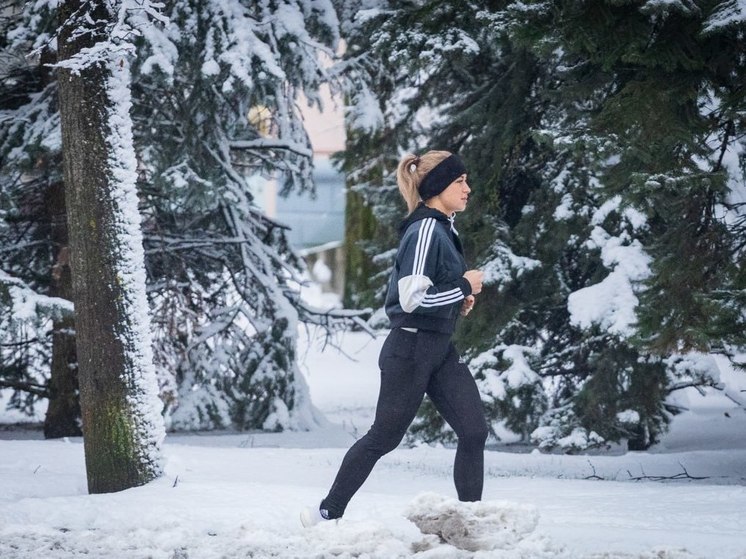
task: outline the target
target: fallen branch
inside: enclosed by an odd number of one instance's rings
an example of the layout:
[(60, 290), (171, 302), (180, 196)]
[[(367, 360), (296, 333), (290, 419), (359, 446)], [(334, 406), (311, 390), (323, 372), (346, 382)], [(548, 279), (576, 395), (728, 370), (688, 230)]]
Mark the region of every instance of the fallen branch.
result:
[(589, 464), (593, 472), (593, 474), (584, 478), (585, 479), (604, 480), (604, 478), (603, 477), (596, 474), (596, 470), (594, 465), (588, 459), (588, 464)]
[[(628, 479), (634, 481), (648, 480), (651, 481), (669, 481), (686, 479), (693, 480), (699, 480), (710, 479), (710, 476), (692, 476), (680, 462), (678, 463), (682, 470), (682, 471), (676, 474), (668, 476), (662, 475), (646, 475), (641, 465), (640, 469), (643, 475), (633, 475), (630, 470), (626, 470), (628, 475)], [(595, 467), (588, 459), (588, 463), (592, 471), (592, 474), (585, 477), (582, 479), (591, 480), (606, 480), (608, 479), (597, 474)], [(614, 476), (613, 480), (617, 480), (617, 476)]]
[(655, 481), (676, 480), (685, 479), (698, 480), (709, 479), (709, 476), (694, 476), (690, 475), (684, 466), (680, 462), (679, 465), (683, 471), (672, 476), (653, 476), (644, 474), (644, 471), (641, 466), (642, 475), (634, 477), (628, 469), (627, 471), (630, 480), (638, 481), (639, 480), (648, 480)]

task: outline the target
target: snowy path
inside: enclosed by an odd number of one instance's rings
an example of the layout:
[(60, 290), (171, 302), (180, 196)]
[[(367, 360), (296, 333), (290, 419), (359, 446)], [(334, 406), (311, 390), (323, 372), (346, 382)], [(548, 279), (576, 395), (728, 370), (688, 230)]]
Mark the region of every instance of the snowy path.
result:
[[(322, 353), (311, 347), (306, 357), (306, 371), (315, 403), (338, 424), (312, 433), (264, 433), (169, 435), (165, 450), (168, 460), (165, 477), (144, 487), (110, 495), (86, 495), (82, 442), (29, 440), (28, 433), (0, 433), (0, 450), (0, 559), (28, 559), (105, 558), (109, 559), (326, 558), (364, 557), (386, 559), (410, 557), (433, 559), (477, 558), (532, 559), (746, 559), (746, 413), (728, 413), (710, 406), (676, 418), (670, 436), (653, 452), (595, 456), (568, 456), (488, 451), (485, 501), (501, 506), (519, 524), (532, 526), (532, 514), (539, 516), (535, 529), (526, 533), (506, 533), (506, 545), (489, 551), (466, 552), (422, 535), (403, 513), (414, 499), (427, 491), (453, 498), (451, 475), (452, 449), (427, 447), (400, 448), (384, 458), (351, 504), (343, 522), (302, 530), (298, 520), (299, 509), (322, 498), (348, 445), (369, 425), (377, 389), (376, 355), (380, 342), (353, 337), (344, 347), (360, 359), (356, 364), (331, 351)], [(661, 482), (628, 480), (630, 476), (676, 476), (684, 468), (692, 476), (709, 479)]]
[[(411, 546), (424, 538), (402, 514), (415, 495), (430, 491), (453, 497), (450, 475), (451, 450), (430, 448), (400, 449), (384, 459), (352, 504), (343, 523), (303, 531), (298, 522), (298, 508), (321, 498), (345, 449), (301, 449), (240, 446), (247, 440), (243, 435), (216, 437), (218, 446), (167, 445), (167, 476), (147, 486), (112, 495), (86, 495), (81, 442), (3, 441), (0, 465), (0, 557), (5, 559), (47, 557), (205, 558), (220, 557), (342, 557), (365, 556), (386, 558), (415, 556)], [(515, 455), (494, 452), (489, 454), (485, 499), (535, 507), (540, 517), (536, 530), (510, 549), (472, 554), (444, 545), (417, 555), (423, 557), (655, 557), (653, 550), (666, 550), (665, 558), (711, 557), (721, 559), (746, 556), (746, 488), (742, 485), (598, 481), (505, 475), (505, 458), (511, 458), (510, 469), (534, 470), (537, 476), (552, 472), (551, 456), (523, 455), (520, 465)], [(738, 451), (743, 464), (746, 453)]]

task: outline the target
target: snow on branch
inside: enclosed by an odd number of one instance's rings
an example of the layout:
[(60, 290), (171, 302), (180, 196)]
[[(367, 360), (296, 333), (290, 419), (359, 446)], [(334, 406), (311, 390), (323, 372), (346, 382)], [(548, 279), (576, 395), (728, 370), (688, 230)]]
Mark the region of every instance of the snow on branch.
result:
[(485, 274), (484, 283), (487, 285), (497, 285), (501, 290), (514, 279), (519, 278), (525, 273), (541, 266), (541, 261), (517, 255), (504, 242), (497, 240), (490, 250), (490, 255), (482, 268)]
[[(65, 68), (75, 73), (93, 65), (106, 62), (116, 55), (129, 56), (135, 53), (134, 40), (143, 34), (143, 29), (156, 22), (164, 24), (169, 21), (161, 12), (164, 6), (162, 2), (146, 0), (121, 0), (101, 3), (86, 1), (60, 25), (53, 39), (58, 40), (62, 29), (71, 28), (70, 40), (76, 40), (83, 36), (89, 35), (106, 38), (88, 47), (82, 48), (78, 53), (66, 60), (56, 63), (54, 67)], [(101, 13), (102, 8), (107, 14)]]
[(13, 277), (0, 270), (0, 298), (5, 291), (10, 298), (11, 313), (15, 320), (26, 320), (40, 314), (59, 315), (68, 315), (73, 313), (73, 303), (65, 299), (38, 294), (23, 281)]
[(228, 146), (232, 149), (238, 150), (259, 149), (280, 149), (294, 152), (303, 157), (311, 158), (313, 153), (309, 146), (301, 144), (297, 142), (279, 139), (263, 138), (254, 140), (235, 140), (228, 142)]
[(284, 294), (291, 302), (298, 312), (300, 321), (306, 324), (320, 326), (325, 330), (327, 343), (331, 338), (332, 334), (353, 328), (360, 328), (374, 338), (378, 335), (368, 324), (364, 317), (370, 317), (373, 311), (369, 308), (357, 310), (347, 309), (339, 309), (323, 310), (308, 304), (301, 299), (299, 293), (287, 289)]
[(729, 27), (742, 26), (746, 23), (746, 0), (731, 0), (722, 3), (717, 7), (704, 23), (703, 34), (709, 34), (719, 32)]
[[(645, 224), (642, 216), (632, 208), (621, 208), (622, 201), (620, 196), (616, 196), (599, 207), (592, 219), (593, 228), (586, 245), (589, 249), (600, 249), (603, 264), (611, 272), (598, 283), (580, 289), (568, 295), (567, 304), (572, 324), (581, 328), (589, 328), (596, 323), (600, 328), (624, 337), (628, 337), (634, 334), (638, 301), (637, 293), (640, 283), (650, 275), (650, 267), (652, 260), (639, 240), (633, 237), (634, 232)], [(625, 230), (618, 236), (610, 234), (601, 224), (612, 211), (618, 214), (625, 219)]]

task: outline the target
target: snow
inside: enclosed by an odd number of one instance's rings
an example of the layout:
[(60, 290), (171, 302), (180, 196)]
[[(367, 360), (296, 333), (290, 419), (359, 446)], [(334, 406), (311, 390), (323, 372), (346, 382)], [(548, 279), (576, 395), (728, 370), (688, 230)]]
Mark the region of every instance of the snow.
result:
[(624, 410), (616, 414), (617, 418), (621, 423), (632, 424), (638, 424), (640, 420), (640, 414), (635, 410)]
[[(589, 328), (595, 324), (604, 330), (626, 337), (633, 335), (638, 301), (636, 292), (637, 285), (649, 276), (651, 259), (646, 253), (638, 239), (631, 239), (626, 230), (618, 236), (610, 235), (601, 225), (609, 214), (620, 210), (621, 198), (617, 196), (600, 206), (591, 219), (594, 227), (586, 244), (589, 248), (600, 248), (603, 265), (611, 272), (598, 283), (573, 292), (568, 297), (568, 310), (570, 314), (571, 323), (582, 328)], [(634, 232), (646, 226), (644, 216), (638, 211), (627, 207), (621, 213)]]
[[(576, 449), (582, 449), (590, 447), (590, 446), (603, 443), (604, 439), (594, 431), (587, 432), (586, 430), (580, 427), (576, 427), (569, 435), (557, 439), (555, 444), (561, 448)], [(538, 438), (538, 434), (536, 437), (532, 433), (532, 438)]]
[(353, 101), (346, 109), (346, 119), (349, 123), (350, 128), (365, 131), (372, 132), (378, 129), (383, 125), (384, 117), (376, 98), (366, 85), (362, 85), (360, 89), (354, 93), (354, 97)]
[(653, 14), (654, 18), (658, 16), (666, 17), (671, 14), (679, 12), (684, 15), (691, 15), (699, 13), (700, 9), (694, 3), (689, 0), (647, 0), (640, 10), (644, 13)]
[(575, 215), (572, 210), (572, 196), (568, 193), (563, 195), (560, 205), (555, 209), (554, 215), (554, 219), (558, 221), (567, 220), (571, 218)]
[(109, 72), (107, 87), (110, 104), (108, 119), (108, 167), (111, 173), (112, 217), (117, 239), (116, 277), (120, 286), (122, 313), (127, 322), (118, 333), (127, 354), (124, 380), (131, 388), (128, 398), (132, 411), (136, 437), (144, 452), (140, 459), (152, 472), (160, 473), (161, 459), (160, 446), (166, 432), (161, 412), (162, 407), (153, 356), (150, 311), (145, 289), (146, 284), (143, 242), (136, 189), (137, 169), (131, 119), (130, 65), (126, 57), (113, 56), (108, 64)]
[[(463, 558), (544, 559), (746, 559), (746, 412), (714, 391), (705, 399), (692, 388), (679, 392), (679, 402), (691, 411), (673, 417), (670, 433), (651, 451), (572, 455), (511, 451), (511, 446), (491, 446), (485, 456), (486, 472), (484, 499), (481, 503), (458, 503), (451, 479), (454, 449), (437, 446), (401, 447), (383, 458), (351, 503), (343, 520), (303, 530), (297, 517), (301, 508), (318, 502), (325, 495), (346, 450), (372, 421), (378, 386), (377, 355), (384, 339), (359, 332), (339, 334), (332, 347), (319, 332), (299, 330), (301, 368), (313, 401), (330, 421), (318, 430), (302, 432), (218, 432), (168, 435), (163, 448), (166, 459), (164, 476), (147, 485), (114, 494), (87, 495), (81, 439), (41, 440), (39, 431), (0, 431), (0, 555), (3, 559), (99, 557), (171, 559), (252, 557), (313, 558), (339, 557), (457, 559)], [(746, 375), (729, 368), (720, 376), (736, 392), (746, 388)], [(421, 532), (417, 526), (444, 537)]]
[(332, 271), (326, 264), (323, 260), (319, 259), (314, 263), (312, 269), (312, 273), (315, 280), (321, 283), (325, 283), (329, 282), (332, 278)]
[(703, 32), (708, 33), (718, 32), (726, 28), (733, 26), (742, 25), (746, 20), (746, 0), (727, 0), (718, 6), (709, 17), (705, 23)]
[(483, 281), (485, 285), (496, 285), (503, 289), (510, 283), (513, 278), (520, 278), (524, 273), (540, 266), (541, 262), (535, 259), (517, 255), (507, 246), (498, 240), (491, 249), (491, 255), (489, 259), (481, 268), (484, 273)]
[(11, 313), (15, 320), (22, 321), (31, 319), (38, 314), (43, 309), (50, 311), (58, 310), (63, 313), (73, 313), (73, 304), (68, 300), (56, 297), (51, 297), (37, 293), (22, 281), (14, 278), (0, 269), (0, 285), (4, 284), (7, 288), (10, 297)]
[(503, 356), (511, 361), (511, 365), (508, 368), (501, 376), (507, 383), (512, 388), (516, 389), (523, 385), (541, 382), (540, 377), (532, 370), (527, 361), (525, 353), (532, 353), (531, 348), (516, 345), (512, 345), (505, 348), (503, 352)]
[(209, 59), (211, 60), (206, 60), (203, 64), (201, 69), (202, 73), (205, 77), (213, 77), (219, 75), (220, 71), (220, 67), (218, 63), (213, 59)]
[(497, 501), (475, 502), (462, 502), (433, 493), (422, 493), (411, 503), (404, 514), (425, 534), (431, 534), (460, 549), (477, 552), (514, 548), (534, 532), (538, 524), (539, 514), (534, 506)]

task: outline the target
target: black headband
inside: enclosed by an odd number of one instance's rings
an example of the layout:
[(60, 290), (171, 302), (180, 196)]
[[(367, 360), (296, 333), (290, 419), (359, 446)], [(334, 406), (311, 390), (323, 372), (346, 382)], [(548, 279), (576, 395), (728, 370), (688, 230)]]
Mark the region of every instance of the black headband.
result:
[(437, 165), (430, 171), (425, 176), (418, 187), (418, 191), (422, 200), (425, 201), (441, 193), (456, 179), (467, 172), (462, 160), (456, 155), (452, 154)]

